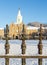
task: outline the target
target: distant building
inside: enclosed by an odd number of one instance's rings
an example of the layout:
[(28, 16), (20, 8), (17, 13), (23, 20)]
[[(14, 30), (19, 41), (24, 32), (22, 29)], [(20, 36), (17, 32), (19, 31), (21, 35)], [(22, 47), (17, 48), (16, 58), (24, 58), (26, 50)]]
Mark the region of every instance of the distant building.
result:
[[(13, 36), (15, 37), (19, 35), (19, 33), (20, 35), (22, 31), (23, 21), (22, 16), (20, 10), (21, 9), (19, 9), (16, 21), (16, 23), (11, 23), (9, 27), (9, 36), (12, 37), (10, 36), (14, 37)], [(31, 27), (30, 25), (30, 27), (26, 25), (25, 26), (25, 32), (28, 36), (28, 34), (32, 34), (33, 32), (37, 32), (38, 30), (38, 28), (36, 27)]]
[[(17, 23), (13, 23), (13, 21), (9, 26), (9, 36), (12, 37), (16, 38), (17, 35), (18, 37), (19, 33), (20, 35), (22, 31), (23, 21), (22, 16), (19, 8), (17, 17), (16, 22)], [(38, 28), (36, 27), (29, 26), (25, 25), (25, 33), (28, 35), (33, 33), (34, 32), (38, 32)], [(4, 36), (4, 29), (0, 29), (0, 36)]]
[(38, 27), (29, 26), (28, 25), (26, 29), (27, 33), (28, 34), (32, 34), (34, 32), (38, 32), (39, 27), (38, 29)]
[(22, 24), (23, 26), (22, 16), (20, 10), (21, 9), (19, 9), (16, 21), (16, 23), (11, 23), (9, 27), (9, 36), (12, 37), (10, 36), (14, 37), (13, 36), (15, 37), (19, 35), (22, 31)]

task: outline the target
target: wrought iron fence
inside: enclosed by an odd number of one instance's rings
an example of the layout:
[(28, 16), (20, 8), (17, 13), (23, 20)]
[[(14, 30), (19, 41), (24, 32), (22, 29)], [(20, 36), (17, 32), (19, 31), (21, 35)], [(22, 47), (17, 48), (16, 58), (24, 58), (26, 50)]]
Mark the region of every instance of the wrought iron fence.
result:
[[(22, 37), (21, 39), (22, 41), (21, 47), (22, 53), (21, 54), (23, 55), (9, 55), (9, 52), (10, 46), (8, 42), (9, 38), (8, 36), (9, 30), (8, 29), (8, 25), (6, 25), (6, 28), (4, 32), (6, 33), (4, 33), (6, 42), (5, 45), (5, 55), (0, 55), (0, 58), (5, 58), (5, 64), (5, 65), (9, 65), (9, 62), (10, 58), (21, 58), (21, 63), (22, 65), (26, 65), (26, 59), (29, 58), (38, 58), (38, 65), (42, 65), (42, 60), (43, 58), (47, 58), (47, 56), (42, 55), (42, 51), (43, 47), (42, 42), (42, 23), (40, 26), (40, 30), (39, 34), (40, 32), (39, 37), (38, 50), (38, 54), (40, 55), (31, 55), (33, 56), (27, 55), (25, 54), (26, 50), (25, 37), (24, 24), (23, 26), (22, 35), (21, 33)], [(4, 63), (3, 61), (2, 65), (4, 64)], [(13, 62), (13, 64), (14, 64), (14, 63)], [(17, 63), (17, 65), (18, 65), (18, 64)]]

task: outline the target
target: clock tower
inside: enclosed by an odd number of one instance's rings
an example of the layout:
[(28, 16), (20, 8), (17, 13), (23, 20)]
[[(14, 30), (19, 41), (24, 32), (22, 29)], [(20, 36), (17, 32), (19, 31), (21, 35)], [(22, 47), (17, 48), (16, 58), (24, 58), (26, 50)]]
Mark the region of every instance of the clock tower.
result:
[(20, 9), (19, 7), (17, 18), (17, 24), (21, 24), (22, 22), (22, 16), (20, 10)]

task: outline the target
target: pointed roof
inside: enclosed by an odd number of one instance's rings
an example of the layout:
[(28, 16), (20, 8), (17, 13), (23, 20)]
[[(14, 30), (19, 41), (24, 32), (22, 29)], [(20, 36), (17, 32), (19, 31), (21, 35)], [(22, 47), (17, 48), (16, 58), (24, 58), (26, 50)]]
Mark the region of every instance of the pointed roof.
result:
[(20, 7), (18, 11), (18, 16), (21, 16)]
[(16, 19), (16, 24), (21, 24), (22, 22), (22, 17), (21, 12), (19, 7), (18, 11), (17, 20)]

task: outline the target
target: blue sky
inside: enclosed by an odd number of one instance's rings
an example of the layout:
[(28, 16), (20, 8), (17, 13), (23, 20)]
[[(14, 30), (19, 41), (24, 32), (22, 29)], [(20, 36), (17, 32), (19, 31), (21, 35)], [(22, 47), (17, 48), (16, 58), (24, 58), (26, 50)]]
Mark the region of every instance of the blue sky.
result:
[(17, 14), (18, 12), (19, 7), (20, 8), (22, 16), (23, 16), (23, 22), (26, 24), (30, 22), (38, 21), (39, 22), (47, 24), (47, 0), (0, 0), (0, 27), (5, 27), (6, 24), (9, 24), (13, 22), (15, 23), (16, 21)]

